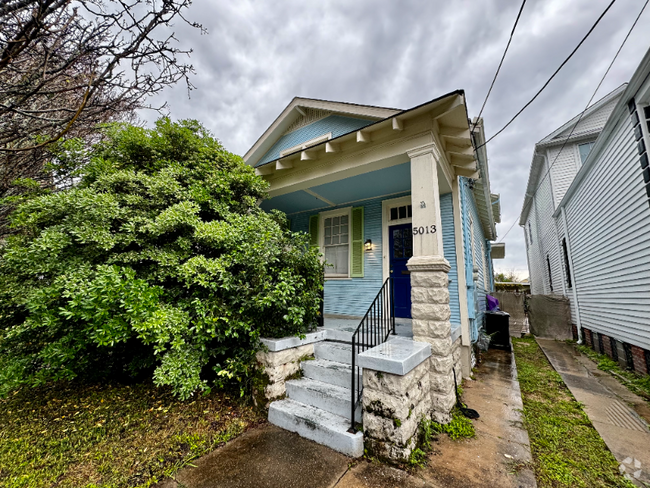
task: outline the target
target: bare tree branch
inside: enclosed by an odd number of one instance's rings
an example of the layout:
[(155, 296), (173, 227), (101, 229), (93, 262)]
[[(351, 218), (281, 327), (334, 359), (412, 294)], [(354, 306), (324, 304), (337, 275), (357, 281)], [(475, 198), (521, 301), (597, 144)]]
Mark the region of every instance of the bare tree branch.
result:
[[(191, 65), (179, 61), (179, 56), (190, 54), (178, 47), (170, 25), (176, 19), (203, 30), (199, 24), (186, 21), (185, 13), (192, 0), (4, 0), (0, 6), (0, 199), (22, 191), (11, 183), (18, 178), (33, 178), (46, 187), (53, 184), (52, 175), (43, 169), (51, 158), (47, 146), (65, 137), (96, 138), (98, 124), (120, 120), (132, 120), (137, 109), (147, 107), (147, 98), (182, 80), (192, 89), (189, 77), (193, 70)], [(0, 210), (0, 237), (6, 230), (4, 226), (7, 209), (5, 204)]]

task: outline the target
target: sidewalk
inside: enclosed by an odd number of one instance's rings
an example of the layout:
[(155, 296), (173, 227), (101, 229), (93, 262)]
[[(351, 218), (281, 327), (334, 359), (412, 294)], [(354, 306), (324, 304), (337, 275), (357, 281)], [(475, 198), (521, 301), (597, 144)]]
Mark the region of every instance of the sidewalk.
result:
[(571, 345), (553, 340), (537, 339), (538, 343), (554, 368), (558, 372), (577, 401), (581, 402), (593, 425), (620, 464), (619, 469), (640, 485), (639, 480), (650, 484), (650, 432), (646, 422), (637, 412), (645, 416), (650, 410), (645, 402), (607, 374), (598, 370), (593, 362), (577, 353)]

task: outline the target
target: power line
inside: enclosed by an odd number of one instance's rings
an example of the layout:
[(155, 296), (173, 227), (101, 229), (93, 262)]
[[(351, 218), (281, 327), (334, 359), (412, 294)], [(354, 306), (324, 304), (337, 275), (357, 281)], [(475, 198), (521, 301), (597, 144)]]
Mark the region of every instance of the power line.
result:
[(473, 131), (481, 116), (492, 90), (501, 68), (507, 53), (520, 18), (523, 10), (527, 0), (523, 0), (514, 24), (508, 41), (494, 76), (486, 96), (479, 113), (473, 125), (471, 132)]
[[(646, 8), (650, 0), (646, 0), (640, 11), (626, 35), (616, 53), (589, 100), (585, 108), (580, 114), (578, 119), (572, 128), (569, 134), (565, 139), (561, 147), (550, 166), (548, 168), (533, 192), (533, 196), (541, 186), (542, 183), (553, 167), (576, 128), (582, 119), (587, 110), (590, 106), (594, 98), (623, 48)], [(499, 241), (502, 242), (517, 222), (517, 218), (515, 220), (509, 229)], [(521, 213), (527, 210), (527, 206), (524, 206)], [(529, 207), (532, 201), (532, 200), (528, 204)]]
[(617, 0), (612, 0), (609, 4), (579, 43), (569, 55), (561, 64), (551, 76), (538, 91), (510, 120), (507, 124), (485, 142), (476, 148), (477, 149), (489, 143), (507, 128), (527, 107), (531, 105), (534, 101), (544, 90), (559, 72), (568, 62), (591, 34), (602, 19)]

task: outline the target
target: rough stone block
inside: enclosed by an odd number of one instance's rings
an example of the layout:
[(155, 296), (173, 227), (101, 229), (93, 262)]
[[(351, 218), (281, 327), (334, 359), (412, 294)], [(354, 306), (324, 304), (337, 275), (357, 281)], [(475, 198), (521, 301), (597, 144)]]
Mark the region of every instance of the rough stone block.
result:
[(450, 337), (451, 329), (450, 321), (438, 321), (418, 319), (412, 319), (412, 328), (414, 340), (421, 340), (414, 337), (439, 338), (443, 338)]
[(431, 321), (448, 321), (451, 316), (450, 308), (448, 304), (417, 303), (412, 303), (412, 317), (418, 319), (423, 319)]
[(411, 287), (436, 288), (448, 287), (448, 277), (446, 273), (442, 272), (428, 272), (412, 271), (410, 275), (411, 279)]
[(400, 447), (390, 443), (370, 438), (365, 438), (365, 448), (372, 456), (384, 461), (403, 463), (408, 461), (411, 453), (416, 446), (416, 437), (414, 436), (407, 444), (405, 447)]
[(270, 400), (273, 399), (284, 396), (286, 393), (286, 386), (284, 381), (280, 381), (278, 382), (269, 384), (265, 387), (264, 391), (266, 399)]
[(430, 391), (420, 387), (413, 390), (407, 394), (398, 396), (393, 396), (381, 391), (370, 389), (364, 389), (363, 396), (363, 407), (365, 411), (384, 418), (406, 420), (411, 412), (429, 395)]
[(387, 418), (364, 411), (363, 416), (364, 436), (400, 446), (403, 447), (407, 445), (413, 436), (417, 434), (418, 427), (422, 418), (428, 416), (429, 406), (429, 402), (422, 402), (411, 410), (409, 418)]
[(383, 391), (387, 394), (397, 396), (405, 395), (411, 390), (417, 388), (429, 389), (429, 363), (426, 361), (421, 364), (405, 375), (396, 375), (368, 370), (363, 369), (363, 379), (364, 389), (367, 388)]
[(258, 362), (266, 367), (273, 367), (292, 362), (297, 362), (301, 357), (313, 355), (314, 351), (314, 344), (306, 344), (298, 347), (275, 352), (269, 351), (268, 352), (260, 351), (256, 355)]
[(430, 390), (433, 392), (445, 394), (452, 393), (454, 392), (454, 382), (453, 373), (451, 372), (448, 374), (436, 374), (432, 373), (429, 375), (430, 379)]
[(300, 361), (296, 361), (277, 366), (265, 367), (264, 371), (268, 377), (271, 383), (275, 383), (279, 381), (284, 381), (288, 377), (300, 370)]
[(431, 372), (439, 374), (447, 374), (451, 373), (453, 365), (452, 360), (450, 356), (440, 357), (436, 356), (432, 356), (429, 360), (430, 368)]
[(432, 303), (449, 304), (449, 289), (444, 287), (440, 288), (434, 288), (414, 287), (411, 291), (412, 303)]
[(442, 357), (448, 355), (453, 356), (451, 337), (446, 338), (431, 338), (427, 341), (430, 345), (432, 355), (438, 356)]

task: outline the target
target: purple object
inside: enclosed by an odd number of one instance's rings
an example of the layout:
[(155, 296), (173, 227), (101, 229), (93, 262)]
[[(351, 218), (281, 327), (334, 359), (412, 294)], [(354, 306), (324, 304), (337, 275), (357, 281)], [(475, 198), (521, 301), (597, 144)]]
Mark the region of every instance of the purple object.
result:
[(490, 312), (499, 310), (499, 302), (496, 298), (489, 295), (486, 295), (487, 301), (487, 307)]

